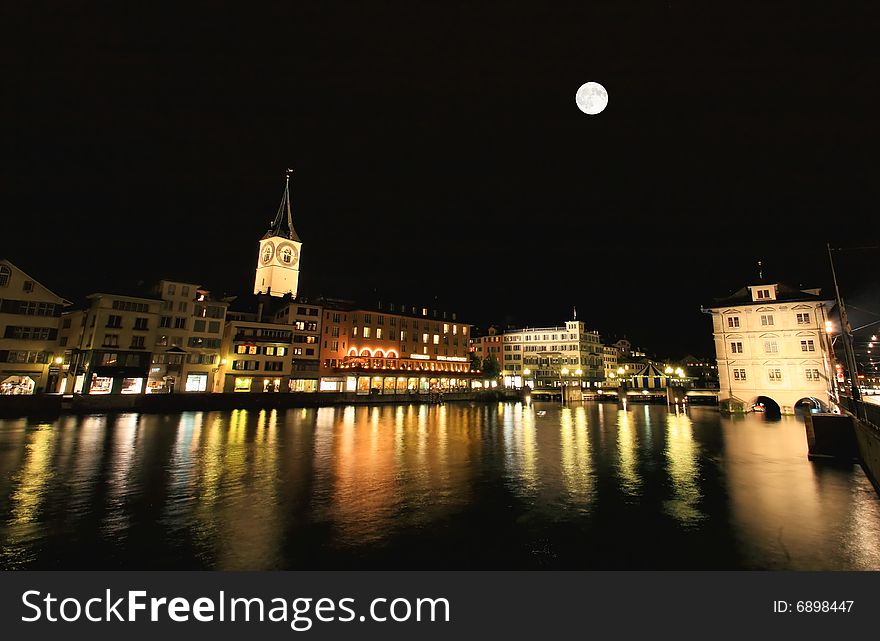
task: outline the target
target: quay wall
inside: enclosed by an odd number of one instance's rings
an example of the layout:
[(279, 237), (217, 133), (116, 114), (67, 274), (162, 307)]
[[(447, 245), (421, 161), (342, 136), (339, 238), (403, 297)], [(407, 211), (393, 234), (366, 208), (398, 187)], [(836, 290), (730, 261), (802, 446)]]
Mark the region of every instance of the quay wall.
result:
[(863, 468), (866, 474), (874, 486), (875, 490), (880, 494), (880, 429), (858, 420), (853, 420), (855, 435), (858, 446), (860, 461)]
[(226, 411), (236, 409), (279, 409), (341, 405), (368, 405), (454, 402), (464, 401), (475, 402), (492, 402), (523, 399), (521, 393), (511, 390), (482, 390), (476, 391), (439, 394), (416, 394), (368, 395), (351, 392), (319, 392), (247, 394), (235, 393), (191, 393), (136, 395), (80, 395), (64, 397), (58, 395), (0, 396), (0, 417), (10, 418), (17, 417), (50, 418), (70, 414), (91, 414), (113, 412), (173, 413), (185, 411)]

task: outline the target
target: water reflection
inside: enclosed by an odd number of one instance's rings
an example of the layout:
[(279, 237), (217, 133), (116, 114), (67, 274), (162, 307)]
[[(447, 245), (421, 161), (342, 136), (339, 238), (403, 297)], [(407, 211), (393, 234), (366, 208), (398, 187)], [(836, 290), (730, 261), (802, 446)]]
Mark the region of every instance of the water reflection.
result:
[(675, 497), (666, 501), (665, 506), (668, 513), (685, 526), (693, 526), (704, 517), (697, 507), (701, 497), (698, 479), (698, 462), (699, 452), (693, 438), (691, 421), (687, 414), (680, 412), (677, 408), (666, 417), (666, 453), (668, 470)]
[(816, 465), (807, 461), (803, 425), (797, 418), (768, 423), (761, 417), (724, 418), (712, 409), (693, 408), (679, 414), (657, 406), (518, 404), (454, 404), (185, 413), (177, 415), (112, 415), (62, 418), (54, 424), (0, 421), (0, 560), (3, 568), (132, 568), (165, 567), (235, 569), (378, 567), (464, 568), (721, 567), (733, 568), (880, 569), (880, 501), (859, 469)]
[(561, 410), (560, 425), (560, 438), (562, 454), (561, 468), (564, 485), (568, 494), (568, 498), (576, 509), (583, 511), (587, 510), (592, 499), (593, 483), (590, 458), (591, 454), (587, 430), (585, 411), (584, 406), (578, 406), (573, 409), (566, 407)]
[(617, 411), (617, 438), (620, 482), (622, 492), (629, 497), (637, 497), (640, 493), (642, 480), (638, 470), (638, 448), (636, 436), (629, 413), (621, 409)]

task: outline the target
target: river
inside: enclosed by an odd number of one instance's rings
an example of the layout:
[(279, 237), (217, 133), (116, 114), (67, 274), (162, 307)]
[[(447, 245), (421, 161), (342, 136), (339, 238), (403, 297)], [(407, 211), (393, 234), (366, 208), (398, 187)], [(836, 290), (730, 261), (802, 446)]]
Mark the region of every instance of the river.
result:
[(726, 418), (713, 408), (694, 407), (679, 413), (657, 405), (634, 405), (623, 411), (613, 404), (588, 402), (567, 407), (552, 403), (512, 403), (334, 407), (263, 411), (189, 412), (171, 415), (125, 414), (62, 417), (56, 421), (0, 420), (0, 568), (13, 569), (791, 569), (803, 570), (880, 569), (880, 499), (859, 467), (808, 462), (803, 420), (796, 416), (773, 421), (757, 414)]

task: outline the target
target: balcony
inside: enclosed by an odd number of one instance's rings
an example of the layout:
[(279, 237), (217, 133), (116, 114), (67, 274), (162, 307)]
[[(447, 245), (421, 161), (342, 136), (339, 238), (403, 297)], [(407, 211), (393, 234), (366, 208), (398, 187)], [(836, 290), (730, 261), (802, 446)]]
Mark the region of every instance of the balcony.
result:
[[(285, 337), (258, 336), (250, 335), (246, 335), (242, 333), (238, 333), (233, 336), (233, 341), (237, 343), (241, 342), (244, 343), (267, 343), (292, 344), (292, 335)], [(317, 343), (312, 344), (317, 346)]]

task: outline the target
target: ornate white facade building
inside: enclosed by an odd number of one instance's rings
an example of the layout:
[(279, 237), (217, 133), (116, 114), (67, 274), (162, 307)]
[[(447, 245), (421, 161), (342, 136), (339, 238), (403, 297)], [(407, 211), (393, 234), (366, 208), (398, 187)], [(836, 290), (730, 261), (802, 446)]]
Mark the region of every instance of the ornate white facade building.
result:
[(833, 358), (826, 329), (827, 314), (833, 302), (823, 298), (818, 289), (799, 289), (776, 283), (761, 283), (745, 287), (726, 298), (717, 300), (708, 311), (712, 314), (720, 389), (719, 399), (722, 409), (733, 411), (749, 411), (756, 407), (772, 410), (772, 403), (778, 404), (781, 413), (791, 414), (800, 402), (816, 408), (828, 409), (833, 400)]

